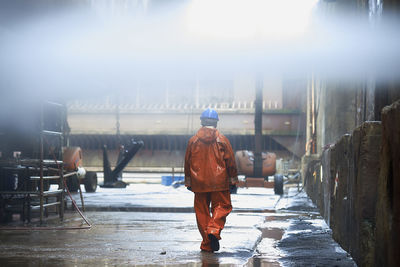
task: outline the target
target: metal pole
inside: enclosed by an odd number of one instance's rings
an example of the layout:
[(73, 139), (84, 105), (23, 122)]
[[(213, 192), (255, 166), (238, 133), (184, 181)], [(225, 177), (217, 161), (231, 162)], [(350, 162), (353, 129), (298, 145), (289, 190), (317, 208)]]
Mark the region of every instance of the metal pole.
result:
[(85, 211), (85, 209), (83, 196), (81, 186), (79, 179), (78, 177), (78, 187), (80, 195), (80, 199), (81, 201), (82, 211), (86, 212)]
[(119, 100), (119, 95), (116, 95), (116, 110), (115, 108), (116, 116), (116, 134), (119, 144), (121, 144), (120, 129), (120, 116), (119, 103), (120, 105)]
[[(62, 111), (61, 112), (61, 124), (60, 131), (62, 134), (60, 137), (60, 156), (61, 162), (62, 160), (59, 176), (60, 174), (59, 188), (62, 189), (62, 190), (59, 197), (60, 198), (59, 203), (60, 201), (60, 211), (59, 215), (61, 220), (63, 220), (64, 216), (64, 189), (65, 191), (64, 184), (64, 180), (63, 171), (64, 167), (63, 158), (64, 135), (66, 129), (64, 127), (67, 117), (67, 112), (66, 108), (63, 107)], [(69, 144), (69, 139), (67, 136), (67, 141)]]
[(305, 152), (307, 156), (311, 155), (311, 140), (312, 136), (311, 121), (312, 121), (311, 116), (311, 91), (312, 77), (308, 79), (307, 90), (307, 95), (306, 108), (307, 106), (306, 115), (306, 143)]
[(262, 93), (263, 86), (263, 82), (261, 77), (258, 77), (256, 82), (256, 86), (255, 91), (256, 89), (255, 110), (255, 139), (254, 162), (254, 177), (262, 177), (262, 115), (263, 111), (262, 109), (263, 91)]
[(43, 132), (44, 124), (43, 120), (44, 120), (43, 110), (43, 106), (44, 104), (42, 102), (41, 109), (40, 122), (41, 127), (40, 128), (40, 224), (42, 224), (43, 220), (43, 189), (44, 185), (43, 180), (43, 161), (44, 157), (43, 153)]
[(311, 120), (312, 126), (312, 141), (311, 145), (312, 145), (311, 149), (311, 153), (314, 154), (316, 154), (317, 153), (316, 148), (316, 116), (315, 118), (316, 107), (315, 102), (316, 104), (315, 97), (315, 79), (313, 74), (312, 78), (311, 91), (311, 110), (312, 122)]

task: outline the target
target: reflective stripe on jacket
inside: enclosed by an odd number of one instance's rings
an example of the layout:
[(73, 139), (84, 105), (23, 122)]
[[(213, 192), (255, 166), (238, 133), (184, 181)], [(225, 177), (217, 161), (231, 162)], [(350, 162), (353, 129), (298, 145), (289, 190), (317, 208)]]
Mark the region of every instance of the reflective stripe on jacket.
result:
[(231, 183), (230, 178), (234, 178), (237, 179), (237, 171), (234, 154), (231, 146), (229, 140), (216, 129), (214, 128), (203, 127), (189, 140), (185, 157), (185, 186), (191, 186), (193, 192), (208, 192), (229, 190), (229, 186)]

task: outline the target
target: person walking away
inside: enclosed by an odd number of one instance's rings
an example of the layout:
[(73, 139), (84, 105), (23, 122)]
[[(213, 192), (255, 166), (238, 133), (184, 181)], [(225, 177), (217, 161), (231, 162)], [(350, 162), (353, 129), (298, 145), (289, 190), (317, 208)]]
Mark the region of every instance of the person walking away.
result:
[(220, 235), (225, 224), (227, 216), (232, 210), (230, 190), (238, 184), (237, 171), (234, 154), (230, 143), (228, 139), (216, 129), (219, 119), (218, 114), (215, 110), (208, 108), (202, 112), (200, 119), (202, 126), (194, 136), (190, 138), (186, 149), (184, 170), (185, 174), (185, 185), (189, 190), (194, 192), (194, 207), (198, 228), (202, 238), (200, 249), (207, 252), (219, 251), (219, 246)]

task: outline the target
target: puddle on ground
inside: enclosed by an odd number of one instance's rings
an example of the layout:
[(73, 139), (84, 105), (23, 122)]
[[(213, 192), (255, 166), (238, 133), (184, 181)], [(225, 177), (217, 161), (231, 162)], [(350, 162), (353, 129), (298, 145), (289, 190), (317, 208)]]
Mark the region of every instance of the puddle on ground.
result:
[(253, 258), (245, 265), (248, 267), (281, 267), (280, 263), (275, 261), (270, 261), (269, 259), (259, 258)]
[(262, 234), (262, 238), (269, 238), (280, 241), (284, 233), (284, 230), (279, 228), (263, 228), (262, 230), (261, 228)]
[(251, 267), (249, 266), (262, 267), (276, 267), (281, 266), (277, 259), (281, 256), (280, 255), (279, 250), (275, 249), (275, 244), (281, 239), (286, 229), (282, 228), (270, 227), (266, 227), (260, 229), (262, 233), (262, 239), (258, 246), (266, 246), (270, 248), (266, 254), (263, 248), (258, 247), (262, 251), (258, 251), (259, 255), (254, 256), (247, 262), (246, 266)]
[(282, 255), (280, 250), (276, 248), (276, 244), (281, 240), (286, 230), (289, 226), (291, 220), (299, 218), (314, 220), (319, 216), (311, 212), (303, 213), (293, 213), (287, 214), (278, 212), (265, 217), (264, 224), (258, 227), (262, 234), (262, 238), (260, 242), (257, 246), (257, 251), (258, 255), (253, 256), (247, 263), (245, 266), (266, 267), (276, 267), (281, 266), (279, 259)]
[(278, 213), (278, 214), (270, 216), (268, 216), (265, 218), (265, 222), (276, 221), (285, 221), (290, 219), (295, 218), (299, 216), (298, 214), (294, 214), (290, 215), (290, 214)]

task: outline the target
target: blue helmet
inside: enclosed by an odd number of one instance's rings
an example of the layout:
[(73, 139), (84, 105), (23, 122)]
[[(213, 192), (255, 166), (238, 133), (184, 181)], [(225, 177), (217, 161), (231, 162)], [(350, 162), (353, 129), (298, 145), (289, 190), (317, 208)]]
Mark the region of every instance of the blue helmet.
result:
[(201, 121), (203, 119), (212, 119), (218, 121), (219, 121), (218, 113), (213, 109), (209, 108), (207, 108), (207, 109), (203, 111), (200, 117)]

